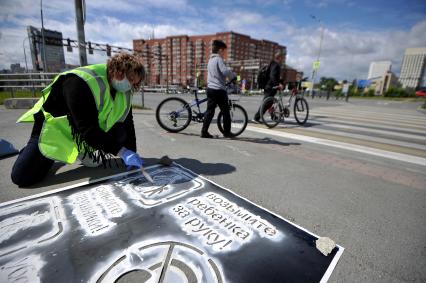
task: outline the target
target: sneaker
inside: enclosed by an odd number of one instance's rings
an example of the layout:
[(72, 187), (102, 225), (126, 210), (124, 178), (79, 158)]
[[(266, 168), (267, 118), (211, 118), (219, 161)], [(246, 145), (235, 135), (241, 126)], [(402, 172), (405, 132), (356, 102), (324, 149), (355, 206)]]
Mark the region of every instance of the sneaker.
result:
[(203, 133), (201, 134), (201, 138), (213, 138), (213, 137), (210, 133), (206, 132), (208, 133)]

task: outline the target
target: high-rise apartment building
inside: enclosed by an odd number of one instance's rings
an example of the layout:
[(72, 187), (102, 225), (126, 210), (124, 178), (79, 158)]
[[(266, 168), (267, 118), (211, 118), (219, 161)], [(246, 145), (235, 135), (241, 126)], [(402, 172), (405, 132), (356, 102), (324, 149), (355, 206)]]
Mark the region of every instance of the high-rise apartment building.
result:
[(231, 66), (240, 69), (238, 73), (242, 79), (244, 78), (249, 82), (254, 82), (259, 66), (269, 63), (276, 51), (280, 50), (286, 54), (286, 47), (274, 42), (266, 40), (259, 40), (253, 39), (249, 36), (230, 31), (208, 35), (190, 36), (185, 35), (171, 36), (160, 39), (152, 39), (148, 40), (140, 39), (133, 40), (133, 49), (142, 55), (148, 74), (148, 84), (170, 84), (193, 85), (197, 75), (201, 84), (205, 83), (207, 76), (207, 72), (206, 68), (211, 52), (211, 47), (213, 40), (218, 39), (224, 41), (228, 47), (224, 55), (224, 60)]
[(425, 84), (426, 82), (423, 81), (425, 75), (426, 63), (426, 47), (421, 48), (410, 48), (406, 49), (402, 65), (401, 70), (399, 81), (402, 85), (404, 87), (416, 88)]
[(42, 35), (40, 30), (32, 26), (27, 27), (28, 36), (30, 39), (30, 44), (31, 56), (34, 70), (49, 72), (59, 72), (65, 70), (65, 59), (62, 41), (63, 37), (61, 32), (44, 29), (45, 46), (46, 50), (46, 69), (48, 70), (43, 70), (43, 50)]
[(368, 74), (367, 79), (372, 79), (385, 76), (387, 73), (391, 71), (391, 65), (392, 65), (391, 61), (373, 61), (375, 62), (371, 62), (370, 65)]

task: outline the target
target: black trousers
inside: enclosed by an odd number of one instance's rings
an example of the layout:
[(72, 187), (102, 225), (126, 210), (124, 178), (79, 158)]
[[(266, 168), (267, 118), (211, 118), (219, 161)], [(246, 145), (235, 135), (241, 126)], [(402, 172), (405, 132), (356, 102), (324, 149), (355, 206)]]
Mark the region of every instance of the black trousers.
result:
[(21, 150), (19, 155), (13, 166), (11, 176), (12, 182), (21, 187), (31, 186), (36, 183), (41, 181), (45, 177), (55, 161), (49, 159), (42, 155), (38, 147), (38, 136), (31, 136), (26, 146)]
[(207, 109), (205, 113), (204, 120), (201, 133), (203, 134), (207, 133), (210, 125), (215, 113), (216, 106), (220, 106), (219, 107), (223, 114), (224, 132), (225, 135), (230, 133), (231, 125), (231, 120), (227, 92), (224, 90), (211, 89), (207, 88), (207, 99), (208, 97), (207, 105)]
[[(46, 176), (53, 165), (54, 161), (44, 156), (40, 151), (38, 145), (39, 135), (32, 135), (27, 144), (20, 152), (18, 157), (13, 166), (11, 174), (12, 182), (20, 187), (25, 187), (33, 185), (43, 180)], [(112, 135), (118, 143), (124, 144), (125, 140), (127, 139), (127, 135), (123, 123), (118, 123), (111, 127)]]
[[(269, 90), (267, 89), (264, 90), (264, 96), (261, 105), (260, 105), (258, 110), (255, 114), (254, 119), (256, 120), (260, 120), (261, 115), (265, 114), (264, 113), (260, 113), (262, 104), (263, 104), (263, 101), (269, 97), (274, 97), (277, 92), (276, 90), (272, 89)], [(270, 106), (267, 105), (264, 110), (266, 111)]]

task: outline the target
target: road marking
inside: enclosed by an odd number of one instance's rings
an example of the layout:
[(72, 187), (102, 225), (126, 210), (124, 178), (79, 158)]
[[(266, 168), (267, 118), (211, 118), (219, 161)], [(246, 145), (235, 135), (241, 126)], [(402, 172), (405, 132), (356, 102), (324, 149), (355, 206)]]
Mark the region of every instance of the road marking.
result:
[(407, 147), (404, 147), (387, 143), (381, 143), (370, 140), (366, 140), (364, 136), (360, 140), (359, 138), (347, 137), (343, 135), (331, 132), (327, 133), (323, 133), (316, 131), (308, 131), (298, 128), (285, 129), (285, 128), (274, 129), (280, 131), (281, 131), (293, 134), (299, 134), (304, 136), (308, 136), (327, 140), (331, 140), (350, 144), (354, 144), (371, 148), (383, 150), (415, 156), (422, 157), (426, 158), (426, 151)]
[(168, 132), (160, 132), (150, 123), (146, 121), (142, 121), (142, 123), (146, 126), (148, 130), (152, 132), (156, 135), (159, 136), (164, 139), (169, 140), (173, 142), (177, 141), (176, 140), (175, 138), (171, 137), (168, 135), (166, 135), (170, 133)]
[(153, 128), (154, 126), (152, 124), (145, 120), (142, 121), (142, 122), (145, 126), (149, 128)]
[(369, 147), (353, 144), (341, 142), (306, 136), (278, 131), (269, 129), (261, 128), (253, 126), (247, 126), (246, 130), (247, 130), (259, 133), (271, 135), (286, 138), (307, 142), (338, 148), (372, 155), (391, 159), (424, 166), (426, 166), (426, 158), (418, 157), (406, 154), (399, 153), (378, 149), (374, 149)]
[[(335, 135), (337, 136), (341, 136), (353, 138), (362, 140), (373, 141), (378, 143), (394, 145), (402, 147), (418, 149), (426, 152), (426, 146), (424, 145), (396, 140), (391, 138), (387, 138), (368, 136), (364, 134), (360, 134), (349, 132), (345, 132), (315, 127), (306, 128), (290, 129), (293, 130), (297, 130), (309, 132), (316, 132)], [(386, 132), (390, 135), (393, 133)], [(323, 126), (330, 126), (327, 124)], [(415, 137), (418, 139), (420, 137)], [(371, 131), (374, 132), (376, 131)]]
[[(347, 121), (342, 121), (340, 125), (345, 124), (360, 127), (363, 129), (367, 129), (366, 128), (375, 130), (375, 128), (379, 128), (382, 130), (389, 130), (392, 132), (398, 131), (402, 133), (405, 133), (409, 135), (418, 136), (423, 136), (424, 139), (426, 139), (426, 132), (421, 130), (408, 129), (408, 131), (406, 127), (404, 127), (386, 126), (381, 124), (372, 124), (371, 121), (367, 123), (363, 122)], [(311, 120), (315, 121), (313, 122), (309, 122), (310, 124), (317, 125), (322, 125), (324, 126), (332, 124), (339, 123), (340, 122), (335, 120), (337, 119), (327, 118), (316, 118)], [(286, 121), (288, 121), (287, 118)]]
[(236, 152), (242, 155), (244, 155), (248, 157), (253, 156), (250, 153), (244, 150), (242, 150), (238, 148), (231, 145), (227, 145), (225, 146), (231, 149), (231, 150)]
[(312, 110), (314, 111), (336, 113), (345, 114), (349, 112), (358, 114), (362, 114), (379, 115), (382, 117), (388, 117), (394, 119), (394, 118), (409, 119), (419, 120), (420, 119), (425, 119), (424, 115), (419, 113), (414, 115), (407, 114), (407, 111), (401, 112), (396, 111), (398, 110), (386, 108), (384, 109), (373, 108), (369, 110), (362, 106), (362, 110), (358, 107), (319, 107)]
[[(333, 117), (343, 121), (362, 121), (369, 122), (371, 125), (376, 124), (382, 124), (392, 126), (396, 126), (394, 125), (400, 126), (405, 128), (421, 130), (426, 131), (426, 126), (414, 125), (412, 123), (406, 124), (408, 123), (401, 123), (389, 121), (378, 120), (371, 118), (364, 118), (356, 116), (347, 115), (341, 116), (333, 116), (329, 114), (320, 115), (316, 114), (312, 114), (312, 115), (315, 120), (324, 118), (322, 116), (326, 115), (325, 119), (326, 118), (330, 118), (329, 119)], [(320, 116), (318, 117), (315, 116)]]
[(321, 124), (324, 126), (342, 129), (352, 130), (356, 130), (373, 133), (393, 136), (406, 138), (411, 139), (417, 139), (422, 141), (426, 141), (426, 137), (424, 136), (409, 134), (396, 132), (395, 129), (391, 130), (382, 130), (363, 127), (338, 124), (332, 123)]
[(373, 121), (392, 123), (396, 122), (399, 123), (405, 123), (420, 127), (424, 127), (426, 120), (425, 118), (420, 116), (416, 119), (410, 119), (394, 117), (384, 117), (384, 115), (376, 114), (370, 115), (372, 114), (368, 114), (346, 111), (347, 112), (326, 111), (322, 111), (314, 110), (310, 113), (314, 116), (321, 116), (345, 118), (351, 118), (356, 120), (359, 119), (367, 119)]

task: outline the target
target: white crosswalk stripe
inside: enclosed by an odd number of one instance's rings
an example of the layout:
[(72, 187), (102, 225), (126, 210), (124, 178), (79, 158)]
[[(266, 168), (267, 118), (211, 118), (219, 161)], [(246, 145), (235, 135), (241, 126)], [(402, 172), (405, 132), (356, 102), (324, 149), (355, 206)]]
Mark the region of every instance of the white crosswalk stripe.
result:
[(284, 137), (282, 138), (287, 138), (319, 144), (358, 152), (382, 157), (411, 163), (419, 165), (426, 166), (426, 158), (419, 157), (405, 154), (378, 149), (370, 148), (365, 146), (361, 146), (353, 144), (338, 142), (331, 140), (322, 139), (314, 138), (307, 136), (284, 133), (279, 131), (275, 131), (264, 128), (260, 128), (251, 126), (248, 126), (247, 129), (248, 130), (260, 133)]
[[(372, 136), (368, 136), (368, 140), (380, 143), (387, 144), (395, 145), (405, 147), (414, 148), (426, 151), (426, 145), (422, 145), (414, 143), (409, 142), (405, 142), (387, 138), (376, 137)], [(366, 136), (361, 134), (356, 134), (345, 132), (339, 132), (339, 136), (349, 137), (357, 139), (366, 139)], [(312, 131), (319, 132), (323, 133), (336, 134), (336, 130), (331, 130), (315, 128), (311, 128), (307, 131)]]
[[(317, 122), (322, 124), (318, 128), (324, 127), (328, 130), (332, 129), (341, 132), (355, 133), (359, 135), (364, 135), (370, 138), (377, 137), (392, 140), (400, 140), (412, 143), (426, 144), (426, 116), (422, 114), (418, 115), (406, 114), (379, 113), (376, 111), (359, 110), (353, 107), (337, 107), (332, 108), (324, 108), (312, 111), (312, 121)], [(323, 118), (319, 115), (326, 115), (330, 118)]]
[[(396, 159), (418, 164), (424, 165), (426, 158), (426, 115), (410, 110), (399, 109), (395, 111), (383, 107), (383, 114), (380, 108), (374, 108), (362, 107), (362, 109), (352, 106), (340, 106), (338, 107), (321, 107), (311, 110), (308, 124), (304, 126), (298, 126), (295, 122), (293, 118), (286, 118), (284, 123), (275, 128), (276, 134), (283, 137), (294, 138), (304, 141), (318, 143), (330, 146), (334, 146), (351, 150), (361, 151), (365, 153)], [(251, 130), (259, 132), (259, 130), (250, 128)], [(269, 130), (264, 133), (272, 133)]]
[(321, 116), (330, 117), (334, 117), (342, 120), (359, 121), (370, 122), (371, 124), (380, 123), (386, 125), (396, 125), (404, 127), (404, 126), (408, 126), (412, 128), (422, 129), (426, 131), (426, 121), (411, 121), (400, 119), (396, 119), (386, 118), (380, 115), (361, 115), (349, 113), (331, 113), (325, 112), (313, 111), (312, 116), (316, 116), (323, 117)]
[(360, 131), (365, 132), (388, 135), (391, 136), (417, 140), (424, 141), (426, 140), (426, 136), (419, 135), (413, 134), (408, 134), (403, 132), (399, 132), (395, 131), (397, 129), (395, 128), (391, 129), (390, 127), (387, 127), (386, 130), (369, 128), (368, 127), (354, 126), (335, 123), (327, 123), (326, 126), (329, 127), (341, 129), (352, 130), (356, 130)]
[[(371, 121), (365, 122), (367, 121), (363, 121), (349, 120), (341, 121), (341, 124), (336, 124), (336, 119), (334, 118), (315, 118), (314, 116), (314, 119), (310, 119), (311, 123), (320, 125), (326, 123), (328, 124), (326, 125), (333, 125), (331, 124), (343, 126), (348, 125), (349, 125), (362, 128), (365, 129), (373, 129), (377, 128), (377, 125), (371, 123)], [(380, 124), (379, 127), (383, 130), (387, 130), (393, 132), (397, 131), (398, 132), (412, 134), (417, 137), (423, 135), (426, 139), (426, 131), (423, 130), (409, 129), (406, 127), (398, 127), (394, 125), (390, 126), (388, 125)], [(317, 122), (312, 122), (315, 121)]]

